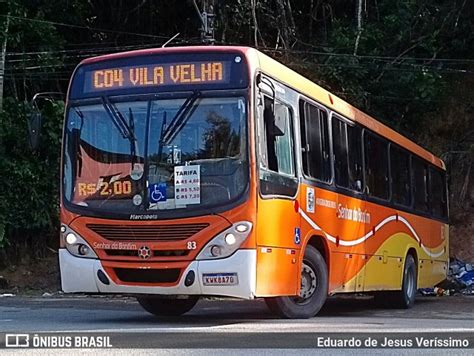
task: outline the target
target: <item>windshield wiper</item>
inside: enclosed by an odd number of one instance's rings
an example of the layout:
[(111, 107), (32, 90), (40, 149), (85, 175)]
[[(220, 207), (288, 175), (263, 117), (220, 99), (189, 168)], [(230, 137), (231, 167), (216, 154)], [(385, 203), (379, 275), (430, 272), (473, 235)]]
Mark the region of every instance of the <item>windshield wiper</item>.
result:
[(133, 141), (130, 141), (131, 146), (130, 147), (131, 162), (132, 170), (133, 170), (135, 162), (136, 156), (136, 148), (137, 142), (135, 134), (135, 130), (134, 119), (133, 113), (131, 107), (129, 107), (129, 131), (130, 133), (133, 137)]
[(162, 134), (160, 140), (160, 148), (163, 144), (167, 144), (173, 141), (176, 136), (186, 124), (189, 118), (197, 107), (194, 104), (201, 95), (200, 91), (194, 91), (192, 95), (188, 97), (181, 107), (179, 109), (173, 119), (171, 120), (170, 124)]
[(128, 124), (121, 112), (117, 109), (113, 103), (111, 103), (107, 96), (103, 96), (102, 101), (103, 105), (112, 121), (122, 136), (124, 138), (128, 139), (130, 143), (130, 155), (132, 159), (131, 163), (132, 169), (135, 162), (136, 154), (136, 148), (137, 140), (135, 135), (134, 126), (134, 120), (132, 111), (129, 106), (129, 122)]
[(103, 96), (102, 99), (103, 105), (113, 122), (123, 137), (136, 142), (136, 138), (134, 132), (121, 113), (110, 101), (107, 96)]

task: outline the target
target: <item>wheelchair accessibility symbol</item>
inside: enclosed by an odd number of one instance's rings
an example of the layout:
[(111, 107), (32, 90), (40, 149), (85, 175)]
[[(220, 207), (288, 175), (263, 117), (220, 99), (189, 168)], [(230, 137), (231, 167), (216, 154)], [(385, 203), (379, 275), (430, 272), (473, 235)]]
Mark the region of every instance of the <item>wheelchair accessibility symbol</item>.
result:
[(159, 183), (157, 184), (151, 184), (149, 187), (149, 201), (153, 203), (162, 202), (167, 200), (166, 195), (166, 183)]
[(301, 242), (301, 232), (299, 227), (295, 227), (295, 229), (294, 240), (295, 244), (299, 245)]

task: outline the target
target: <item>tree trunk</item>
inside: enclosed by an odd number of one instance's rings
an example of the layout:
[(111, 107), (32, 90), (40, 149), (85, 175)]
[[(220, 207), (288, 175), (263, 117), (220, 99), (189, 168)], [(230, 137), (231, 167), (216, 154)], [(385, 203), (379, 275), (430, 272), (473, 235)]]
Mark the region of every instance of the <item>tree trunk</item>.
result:
[(354, 47), (354, 55), (357, 55), (358, 48), (361, 35), (362, 31), (362, 0), (357, 0), (357, 35)]
[(251, 7), (253, 23), (254, 35), (254, 44), (257, 49), (258, 47), (258, 26), (256, 14), (256, 0), (251, 0)]
[(282, 41), (284, 49), (289, 47), (291, 32), (286, 13), (286, 8), (285, 3), (281, 0), (276, 0), (276, 1), (279, 23), (278, 25), (280, 30), (280, 37)]
[(3, 107), (3, 92), (4, 84), (5, 68), (6, 52), (8, 36), (9, 25), (10, 21), (10, 16), (9, 18), (10, 13), (7, 14), (5, 26), (3, 33), (4, 33), (4, 38), (2, 43), (2, 47), (0, 59), (0, 112), (2, 111)]

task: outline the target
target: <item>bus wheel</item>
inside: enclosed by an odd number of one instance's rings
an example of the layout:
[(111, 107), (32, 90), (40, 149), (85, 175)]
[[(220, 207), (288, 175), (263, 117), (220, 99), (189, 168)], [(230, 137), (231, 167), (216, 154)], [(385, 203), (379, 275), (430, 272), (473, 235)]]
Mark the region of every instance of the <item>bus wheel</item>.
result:
[(309, 245), (306, 249), (303, 260), (300, 292), (299, 296), (285, 296), (281, 297), (265, 298), (265, 302), (271, 311), (276, 314), (286, 318), (310, 318), (316, 315), (323, 305), (326, 299), (328, 291), (328, 275), (326, 263), (324, 259), (317, 249)]
[(393, 293), (393, 297), (392, 301), (394, 307), (401, 308), (405, 309), (410, 308), (414, 305), (417, 288), (417, 271), (415, 261), (413, 256), (409, 254), (406, 257), (404, 268), (402, 286), (402, 290)]
[(141, 296), (137, 298), (138, 303), (148, 312), (157, 316), (179, 316), (191, 310), (195, 305), (200, 298), (196, 296), (190, 296), (184, 299), (170, 298), (157, 297), (151, 296)]

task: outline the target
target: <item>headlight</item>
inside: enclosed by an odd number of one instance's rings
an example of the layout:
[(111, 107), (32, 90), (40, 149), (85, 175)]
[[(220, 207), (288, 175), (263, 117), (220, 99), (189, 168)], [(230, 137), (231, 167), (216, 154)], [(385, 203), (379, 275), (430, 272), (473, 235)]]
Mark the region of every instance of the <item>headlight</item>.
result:
[(249, 228), (248, 224), (240, 223), (238, 224), (236, 224), (235, 228), (237, 231), (242, 233), (247, 231)]
[(75, 234), (71, 232), (67, 234), (65, 240), (68, 245), (72, 245), (76, 243), (77, 242), (77, 238)]
[(215, 257), (220, 257), (222, 253), (220, 246), (216, 245), (212, 245), (214, 246), (211, 246), (210, 251), (212, 256)]
[(64, 244), (67, 250), (73, 255), (77, 257), (90, 258), (97, 258), (97, 256), (87, 242), (75, 232), (68, 227), (62, 224), (61, 229), (61, 234), (64, 241)]
[(250, 233), (252, 228), (252, 223), (246, 221), (242, 221), (234, 224), (229, 228), (219, 234), (210, 241), (206, 245), (196, 258), (198, 260), (214, 259), (227, 257), (234, 253), (246, 239)]
[(230, 246), (235, 244), (237, 240), (234, 234), (230, 233), (227, 233), (225, 236), (225, 242)]

